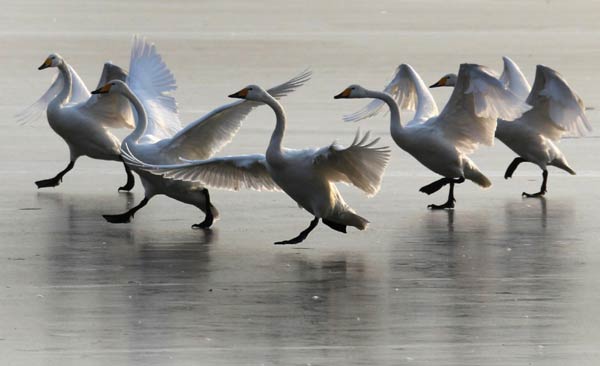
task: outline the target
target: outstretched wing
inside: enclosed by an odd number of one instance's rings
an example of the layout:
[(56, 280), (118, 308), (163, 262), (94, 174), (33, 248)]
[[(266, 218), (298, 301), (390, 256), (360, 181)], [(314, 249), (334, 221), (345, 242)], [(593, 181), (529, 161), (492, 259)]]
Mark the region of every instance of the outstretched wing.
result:
[(239, 190), (241, 187), (261, 191), (280, 191), (280, 189), (272, 179), (267, 169), (265, 156), (261, 154), (222, 157), (198, 161), (187, 161), (181, 164), (165, 165), (153, 165), (145, 163), (136, 158), (126, 146), (125, 150), (122, 154), (127, 164), (170, 179), (198, 182), (209, 187), (231, 190)]
[(388, 146), (378, 147), (374, 145), (380, 140), (377, 138), (369, 141), (369, 131), (361, 137), (358, 130), (355, 138), (351, 145), (347, 147), (340, 146), (334, 143), (317, 151), (314, 158), (314, 166), (331, 181), (338, 181), (353, 185), (363, 191), (369, 196), (373, 196), (379, 191), (384, 171), (390, 157), (390, 151)]
[(176, 89), (176, 82), (174, 77), (153, 44), (149, 43), (142, 37), (135, 36), (133, 40), (130, 62), (129, 75), (127, 79), (127, 83), (143, 105), (148, 118), (148, 122), (145, 134), (159, 140), (172, 137), (182, 127), (179, 119), (177, 105), (175, 99), (170, 93)]
[(557, 141), (564, 135), (580, 137), (592, 131), (592, 127), (585, 114), (585, 107), (582, 100), (570, 87), (560, 74), (554, 70), (542, 65), (537, 65), (536, 75), (533, 87), (527, 101), (533, 108), (522, 116), (519, 121), (527, 124), (549, 139)]
[(15, 116), (18, 123), (22, 125), (38, 120), (44, 116), (49, 103), (60, 93), (64, 85), (64, 80), (60, 73), (55, 75), (55, 76), (48, 90), (35, 102), (20, 112)]
[[(240, 128), (243, 121), (252, 109), (262, 104), (256, 102), (248, 101), (238, 101), (221, 106), (197, 120), (191, 123), (175, 135), (162, 151), (167, 154), (174, 160), (180, 157), (197, 160), (209, 158), (231, 141)], [(281, 98), (292, 92), (307, 82), (312, 74), (308, 69), (293, 78), (268, 90), (271, 95), (276, 98)]]
[(500, 77), (500, 79), (506, 88), (510, 90), (514, 94), (521, 100), (525, 100), (528, 96), (531, 89), (531, 87), (523, 74), (518, 66), (513, 60), (506, 56), (503, 56), (503, 65), (504, 63), (503, 71)]
[[(59, 70), (54, 78), (49, 88), (38, 100), (16, 115), (17, 122), (23, 125), (38, 120), (44, 116), (47, 108), (50, 103), (62, 90), (65, 84), (64, 77)], [(68, 103), (75, 104), (83, 102), (88, 100), (91, 94), (79, 76), (71, 66), (67, 65), (71, 74), (72, 82), (72, 86), (71, 97)]]
[[(125, 97), (117, 93), (112, 94), (96, 94), (89, 97), (86, 102), (76, 106), (80, 112), (92, 117), (96, 122), (108, 127), (117, 128), (133, 128), (135, 124), (130, 103)], [(112, 80), (117, 80), (126, 81), (127, 77), (127, 73), (120, 67), (107, 62), (104, 66), (98, 85), (99, 88)]]
[(461, 64), (456, 85), (448, 102), (438, 117), (430, 121), (443, 132), (444, 136), (450, 140), (464, 153), (471, 153), (477, 148), (478, 144), (493, 145), (494, 135), (498, 118), (513, 120), (517, 118), (530, 108), (524, 101), (520, 101), (513, 93), (509, 91), (492, 71), (482, 66), (473, 64)]
[[(438, 114), (438, 109), (434, 99), (429, 90), (421, 78), (413, 68), (407, 64), (402, 64), (396, 69), (391, 81), (384, 87), (384, 92), (390, 94), (396, 101), (400, 109), (407, 110), (416, 111), (413, 121), (421, 123)], [(349, 122), (354, 122), (371, 117), (381, 112), (385, 103), (383, 100), (375, 99), (357, 112), (343, 116), (344, 121)]]

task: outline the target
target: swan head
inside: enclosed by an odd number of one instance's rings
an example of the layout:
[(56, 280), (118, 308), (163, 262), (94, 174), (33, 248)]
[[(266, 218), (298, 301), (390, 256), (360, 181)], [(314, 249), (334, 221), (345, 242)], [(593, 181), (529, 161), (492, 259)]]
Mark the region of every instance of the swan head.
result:
[(42, 65), (38, 67), (38, 70), (42, 70), (51, 67), (57, 67), (62, 63), (65, 61), (63, 59), (59, 54), (55, 53), (51, 53), (46, 59)]
[(453, 87), (456, 85), (457, 79), (457, 75), (452, 73), (444, 76), (437, 82), (429, 87), (432, 88), (441, 87), (445, 86), (449, 87)]
[(243, 99), (252, 101), (263, 102), (267, 99), (273, 98), (268, 94), (268, 92), (261, 87), (257, 85), (249, 85), (235, 93), (228, 95), (228, 97), (233, 98)]
[(354, 84), (352, 85), (351, 85), (345, 89), (340, 93), (334, 96), (334, 99), (351, 98), (370, 98), (366, 89), (359, 85)]
[(122, 93), (128, 90), (126, 83), (120, 80), (114, 80), (107, 83), (95, 90), (90, 93), (93, 94), (103, 94), (119, 92)]

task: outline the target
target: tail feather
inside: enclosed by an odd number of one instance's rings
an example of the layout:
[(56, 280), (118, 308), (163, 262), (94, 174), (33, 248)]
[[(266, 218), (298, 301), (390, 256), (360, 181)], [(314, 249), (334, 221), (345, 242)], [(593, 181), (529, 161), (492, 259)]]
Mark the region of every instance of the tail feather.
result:
[(337, 214), (335, 218), (327, 218), (327, 221), (344, 225), (351, 226), (355, 227), (360, 230), (365, 230), (369, 224), (368, 220), (362, 217), (351, 211), (347, 211)]
[(492, 185), (491, 181), (486, 177), (472, 161), (468, 160), (465, 163), (463, 170), (465, 178), (472, 181), (480, 186), (484, 188), (488, 188)]
[(569, 166), (567, 162), (563, 160), (556, 159), (552, 161), (551, 164), (552, 165), (561, 169), (568, 172), (568, 173), (572, 175), (576, 175), (576, 172)]

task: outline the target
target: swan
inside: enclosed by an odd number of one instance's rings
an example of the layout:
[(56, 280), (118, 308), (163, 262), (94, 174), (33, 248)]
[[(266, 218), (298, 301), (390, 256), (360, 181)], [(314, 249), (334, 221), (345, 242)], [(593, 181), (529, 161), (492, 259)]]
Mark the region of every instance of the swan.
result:
[(386, 165), (389, 159), (390, 150), (386, 147), (374, 147), (378, 139), (370, 141), (368, 133), (361, 137), (358, 133), (350, 146), (345, 148), (334, 143), (318, 149), (289, 149), (282, 146), (287, 120), (283, 107), (269, 92), (256, 85), (249, 85), (228, 97), (264, 103), (274, 111), (276, 118), (276, 124), (265, 155), (260, 154), (219, 157), (201, 161), (189, 161), (183, 164), (165, 165), (157, 165), (149, 164), (125, 149), (125, 158), (128, 163), (156, 174), (162, 174), (167, 178), (189, 181), (197, 181), (210, 187), (237, 190), (243, 187), (258, 190), (283, 191), (299, 205), (314, 216), (308, 227), (292, 239), (275, 242), (275, 244), (296, 244), (304, 241), (321, 219), (324, 224), (337, 231), (345, 233), (349, 225), (363, 231), (367, 226), (368, 220), (358, 215), (343, 199), (334, 182), (342, 182), (353, 185), (371, 196), (378, 192)]
[[(532, 107), (520, 117), (511, 121), (500, 119), (494, 136), (518, 155), (509, 165), (504, 175), (505, 179), (512, 178), (514, 172), (521, 163), (528, 162), (535, 164), (542, 170), (542, 183), (539, 191), (535, 193), (522, 192), (523, 197), (539, 197), (547, 194), (548, 166), (553, 166), (563, 170), (572, 175), (576, 174), (569, 164), (566, 158), (556, 144), (565, 135), (579, 137), (591, 132), (592, 128), (585, 114), (585, 107), (582, 100), (571, 88), (558, 72), (544, 65), (537, 65), (535, 78), (533, 87), (530, 86), (520, 69), (510, 58), (504, 57), (504, 69), (500, 79), (505, 85), (509, 89)], [(453, 86), (452, 78), (446, 77), (446, 83), (442, 82), (439, 86)]]
[[(175, 100), (169, 93), (176, 88), (175, 79), (154, 46), (140, 37), (134, 37), (130, 63), (130, 72), (126, 83), (120, 80), (113, 80), (91, 93), (96, 94), (123, 95), (131, 104), (137, 117), (134, 131), (123, 140), (122, 147), (127, 145), (131, 152), (148, 162), (155, 164), (171, 164), (181, 161), (180, 157), (191, 159), (207, 159), (229, 142), (238, 131), (244, 118), (259, 104), (250, 102), (240, 101), (221, 106), (183, 128), (179, 119)], [(208, 228), (219, 215), (217, 209), (211, 204), (208, 190), (198, 183), (170, 180), (133, 167), (139, 175), (145, 191), (143, 201), (123, 214), (102, 215), (110, 223), (128, 223), (138, 210), (145, 206), (153, 196), (162, 194), (179, 201), (195, 206), (205, 213), (205, 218), (200, 224), (194, 224), (192, 228)], [(310, 78), (311, 72), (305, 71), (296, 77), (269, 90), (276, 96), (281, 98), (304, 84)]]
[[(528, 108), (505, 88), (489, 69), (475, 64), (461, 64), (458, 76), (452, 75), (453, 82), (457, 85), (446, 106), (439, 115), (434, 99), (421, 78), (409, 64), (402, 64), (397, 69), (391, 82), (385, 87), (384, 92), (369, 90), (357, 85), (351, 85), (334, 98), (375, 98), (367, 106), (357, 112), (344, 117), (344, 121), (356, 121), (373, 116), (380, 112), (386, 103), (391, 112), (390, 129), (392, 137), (398, 146), (410, 154), (430, 170), (444, 177), (421, 188), (420, 191), (429, 195), (449, 184), (448, 201), (440, 205), (432, 204), (427, 207), (434, 210), (441, 209), (451, 209), (455, 208), (454, 185), (462, 183), (467, 179), (485, 188), (491, 186), (491, 182), (478, 168), (468, 155), (476, 150), (479, 144), (492, 145), (497, 117), (515, 118)], [(416, 111), (413, 119), (404, 126), (400, 122), (399, 108)]]
[[(121, 161), (120, 146), (120, 140), (107, 128), (133, 128), (133, 117), (125, 99), (114, 97), (102, 97), (90, 95), (89, 91), (74, 69), (58, 53), (51, 53), (38, 69), (57, 68), (59, 73), (48, 90), (42, 96), (39, 100), (17, 115), (18, 120), (23, 124), (37, 119), (46, 111), (47, 119), (51, 128), (67, 143), (70, 153), (70, 159), (67, 167), (52, 178), (41, 180), (35, 182), (38, 188), (56, 187), (60, 184), (65, 174), (73, 168), (77, 159), (82, 156), (87, 156), (95, 159)], [(117, 66), (107, 62), (104, 66), (99, 83), (99, 87), (112, 79), (126, 80), (127, 73)], [(129, 191), (134, 187), (134, 177), (129, 168), (123, 162), (128, 182), (118, 190)]]

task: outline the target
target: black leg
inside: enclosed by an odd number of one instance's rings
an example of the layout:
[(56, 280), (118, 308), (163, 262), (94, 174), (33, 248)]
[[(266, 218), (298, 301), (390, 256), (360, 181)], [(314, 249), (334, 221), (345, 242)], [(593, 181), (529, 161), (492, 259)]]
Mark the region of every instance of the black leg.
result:
[(292, 239), (276, 242), (273, 244), (279, 245), (292, 244), (296, 244), (301, 242), (305, 240), (308, 235), (317, 225), (319, 221), (319, 217), (315, 217), (310, 223), (310, 224), (307, 229), (303, 230), (298, 236)]
[(205, 229), (210, 228), (214, 221), (214, 217), (211, 208), (213, 207), (210, 201), (210, 197), (208, 189), (205, 188), (203, 191), (205, 198), (206, 201), (205, 208), (206, 215), (204, 221), (198, 224), (191, 225), (193, 229)]
[(507, 168), (507, 169), (504, 176), (505, 179), (512, 178), (512, 176), (514, 172), (521, 163), (526, 162), (526, 160), (520, 157), (518, 157), (514, 159)]
[(456, 179), (449, 179), (450, 181), (449, 194), (447, 202), (441, 205), (437, 205), (433, 204), (428, 205), (428, 208), (433, 210), (450, 209), (454, 209), (456, 200), (455, 201), (454, 192), (454, 185), (457, 184), (463, 183), (465, 180), (464, 176), (460, 178)]
[(127, 176), (127, 180), (125, 185), (121, 187), (118, 188), (118, 191), (129, 191), (134, 187), (135, 181), (134, 175), (132, 174), (131, 170), (123, 160), (121, 157), (121, 161), (123, 161), (124, 168)]
[(427, 194), (430, 195), (436, 192), (442, 188), (446, 185), (452, 182), (453, 180), (449, 178), (442, 178), (419, 189), (419, 191)]
[(529, 198), (538, 197), (544, 196), (547, 191), (547, 186), (548, 172), (545, 168), (543, 171), (542, 177), (543, 175), (543, 181), (539, 192), (532, 194), (531, 194), (524, 192), (523, 191), (522, 196)]
[(75, 163), (74, 161), (70, 161), (66, 168), (62, 171), (60, 172), (53, 178), (37, 181), (34, 183), (36, 184), (38, 188), (42, 188), (53, 187), (58, 186), (61, 182), (64, 175), (72, 169), (73, 169)]
[(347, 233), (347, 225), (340, 224), (323, 218), (322, 220), (324, 224), (328, 226), (334, 230), (339, 231), (337, 232)]
[(128, 211), (122, 214), (110, 215), (102, 215), (106, 220), (111, 223), (129, 223), (137, 211), (145, 206), (149, 201), (149, 197), (145, 197), (139, 204)]

